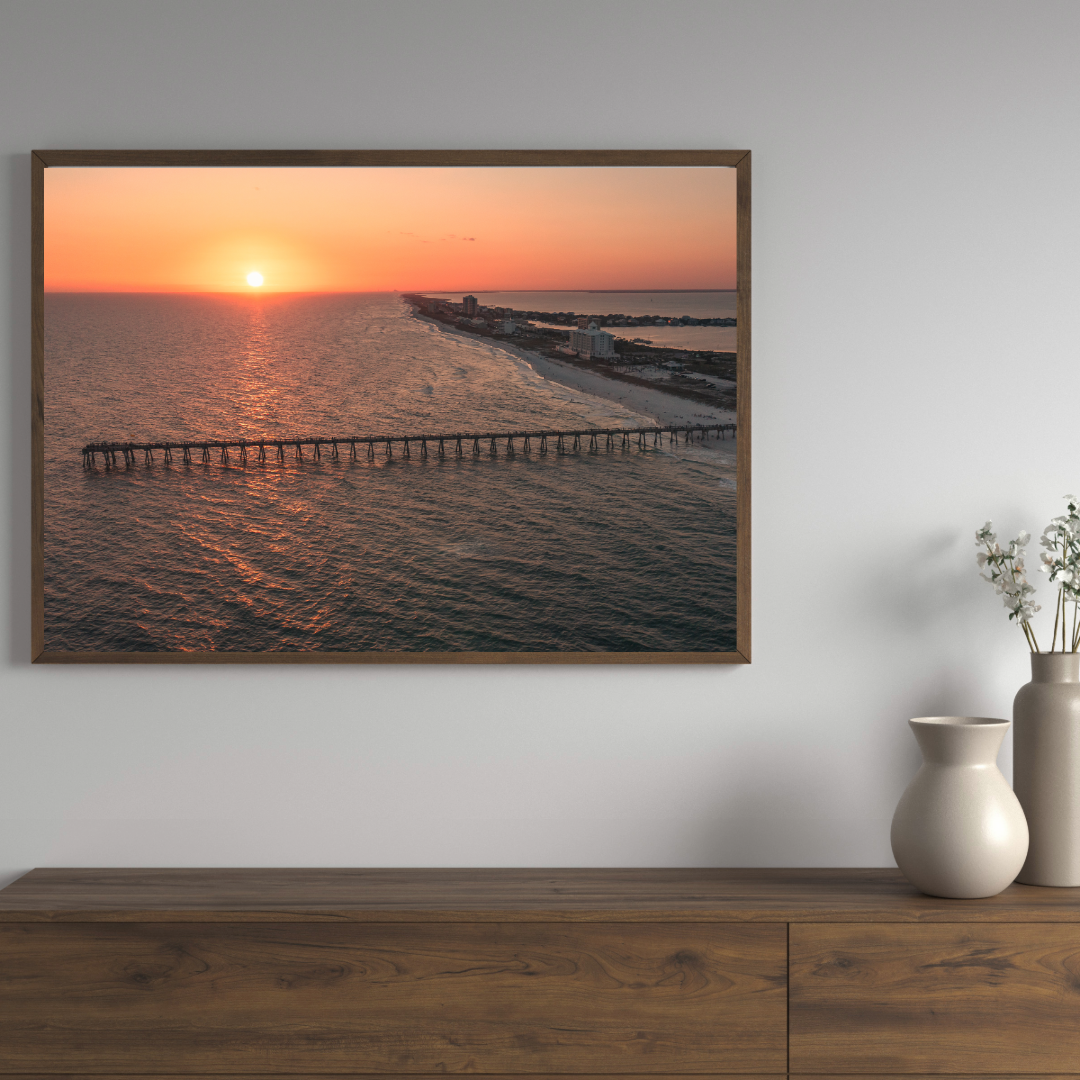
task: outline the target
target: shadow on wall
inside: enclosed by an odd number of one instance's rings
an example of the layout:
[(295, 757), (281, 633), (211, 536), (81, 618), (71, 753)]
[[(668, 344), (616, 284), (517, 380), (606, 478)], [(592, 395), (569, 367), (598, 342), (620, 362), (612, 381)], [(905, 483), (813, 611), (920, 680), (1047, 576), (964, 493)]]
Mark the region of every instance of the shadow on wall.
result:
[[(799, 753), (769, 753), (769, 747), (743, 747), (748, 755), (738, 770), (725, 770), (728, 779), (694, 822), (680, 844), (694, 866), (762, 866), (762, 852), (768, 852), (768, 865), (793, 867), (869, 865), (892, 866), (890, 828), (895, 805), (923, 762), (907, 720), (916, 716), (970, 714), (972, 703), (986, 698), (977, 667), (944, 662), (918, 680), (900, 706), (876, 704), (857, 728), (822, 728)], [(1007, 778), (1011, 771), (1011, 744), (1004, 747), (998, 761)], [(808, 702), (807, 713), (822, 722), (820, 707)]]
[[(860, 816), (842, 813), (844, 804), (859, 803), (861, 783), (855, 783), (848, 799), (841, 791), (830, 809), (821, 805), (828, 800), (822, 790), (846, 786), (842, 770), (836, 777), (818, 776), (813, 769), (797, 773), (750, 765), (741, 772), (739, 781), (728, 784), (716, 800), (714, 809), (695, 822), (685, 843), (694, 853), (696, 865), (727, 867), (783, 866), (794, 867), (851, 865), (851, 858), (838, 853), (865, 850), (867, 823), (880, 814), (879, 807), (887, 806), (887, 815), (881, 819), (878, 865), (893, 865), (889, 853), (888, 832), (894, 802), (877, 803)], [(903, 791), (917, 767), (917, 759), (908, 772), (906, 756), (903, 764), (892, 771), (897, 779), (896, 798)], [(822, 862), (822, 852), (837, 851), (837, 855)], [(761, 852), (769, 852), (768, 864), (762, 864)], [(821, 835), (823, 828), (830, 830), (827, 838)]]
[[(909, 695), (905, 699), (906, 716), (991, 714), (1010, 720), (1011, 696), (1026, 679), (1026, 644), (1018, 627), (1009, 621), (1001, 599), (978, 575), (973, 525), (970, 530), (942, 529), (926, 535), (915, 548), (878, 552), (865, 577), (865, 602), (854, 616), (862, 626), (876, 621), (899, 651), (895, 662), (906, 665), (909, 675)], [(1028, 573), (1037, 587), (1043, 575)], [(1004, 756), (1011, 759), (1011, 742), (1008, 738)]]
[(906, 636), (930, 633), (936, 641), (941, 633), (950, 639), (954, 631), (979, 624), (987, 614), (987, 598), (981, 591), (990, 588), (977, 577), (973, 527), (968, 534), (956, 528), (942, 529), (926, 535), (918, 545), (895, 550), (879, 549), (873, 553), (863, 593), (867, 601), (859, 616), (893, 628)]

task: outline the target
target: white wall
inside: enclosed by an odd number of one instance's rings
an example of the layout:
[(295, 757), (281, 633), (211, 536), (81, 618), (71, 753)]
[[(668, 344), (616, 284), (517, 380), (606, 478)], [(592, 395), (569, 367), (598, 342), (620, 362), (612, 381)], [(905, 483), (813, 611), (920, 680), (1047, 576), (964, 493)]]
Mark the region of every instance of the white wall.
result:
[[(918, 758), (905, 719), (949, 711), (1006, 716), (1027, 668), (1024, 642), (974, 568), (972, 530), (991, 515), (1005, 530), (1040, 529), (1067, 491), (1079, 490), (1077, 324), (1080, 272), (1079, 4), (1042, 2), (704, 2), (397, 0), (390, 2), (0, 0), (0, 398), (0, 710), (0, 883), (35, 865), (891, 865), (887, 823)], [(754, 152), (754, 664), (738, 668), (30, 667), (29, 662), (29, 150), (36, 148), (648, 148), (747, 147)], [(581, 75), (584, 42), (609, 58), (604, 78)]]

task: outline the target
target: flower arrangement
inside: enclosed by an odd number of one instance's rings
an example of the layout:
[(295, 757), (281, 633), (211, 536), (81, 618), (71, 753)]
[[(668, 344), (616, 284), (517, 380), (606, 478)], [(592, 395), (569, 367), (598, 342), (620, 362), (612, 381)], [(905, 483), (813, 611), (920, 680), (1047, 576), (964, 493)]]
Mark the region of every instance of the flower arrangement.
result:
[[(1067, 513), (1052, 519), (1043, 532), (1040, 543), (1043, 548), (1039, 570), (1048, 574), (1050, 582), (1058, 586), (1051, 652), (1056, 651), (1060, 632), (1061, 651), (1077, 652), (1080, 646), (1080, 502), (1072, 495), (1066, 497)], [(979, 569), (990, 571), (979, 576), (991, 583), (1009, 611), (1009, 620), (1017, 620), (1033, 652), (1041, 652), (1029, 619), (1042, 608), (1031, 600), (1036, 589), (1027, 581), (1024, 560), (1025, 549), (1032, 536), (1024, 530), (1002, 550), (990, 521), (975, 533)], [(1067, 605), (1073, 603), (1071, 633), (1068, 626)]]

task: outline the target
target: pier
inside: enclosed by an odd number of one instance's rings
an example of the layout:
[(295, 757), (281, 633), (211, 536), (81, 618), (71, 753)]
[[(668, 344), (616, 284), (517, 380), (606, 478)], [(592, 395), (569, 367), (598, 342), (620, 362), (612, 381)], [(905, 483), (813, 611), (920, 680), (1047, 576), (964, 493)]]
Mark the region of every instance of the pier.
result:
[(108, 441), (89, 443), (82, 448), (84, 468), (95, 468), (99, 455), (106, 468), (139, 465), (140, 456), (146, 466), (155, 462), (155, 452), (161, 455), (161, 463), (210, 464), (215, 457), (225, 465), (234, 459), (240, 463), (304, 459), (306, 447), (312, 460), (320, 460), (324, 452), (333, 460), (347, 454), (352, 460), (394, 456), (427, 458), (430, 454), (438, 458), (523, 453), (568, 453), (585, 450), (595, 452), (660, 447), (666, 437), (669, 446), (735, 436), (735, 423), (697, 425), (433, 434), (401, 434), (327, 437), (307, 436), (138, 442), (130, 441)]

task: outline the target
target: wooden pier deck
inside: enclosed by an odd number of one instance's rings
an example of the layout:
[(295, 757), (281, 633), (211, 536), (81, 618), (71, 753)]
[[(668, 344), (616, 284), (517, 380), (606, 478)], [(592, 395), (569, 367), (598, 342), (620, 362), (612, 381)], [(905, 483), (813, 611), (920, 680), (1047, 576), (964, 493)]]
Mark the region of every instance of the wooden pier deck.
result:
[(216, 452), (221, 463), (229, 463), (232, 451), (240, 463), (303, 459), (305, 446), (314, 460), (321, 459), (324, 449), (332, 460), (347, 452), (354, 461), (362, 454), (371, 461), (379, 454), (388, 458), (394, 456), (395, 446), (402, 457), (455, 456), (490, 454), (547, 453), (550, 449), (557, 453), (658, 447), (667, 436), (668, 445), (734, 436), (737, 426), (732, 423), (673, 426), (654, 426), (630, 428), (588, 428), (573, 430), (553, 430), (348, 436), (300, 436), (233, 439), (202, 439), (178, 441), (107, 441), (87, 443), (82, 449), (84, 468), (96, 467), (99, 455), (106, 468), (138, 465), (140, 453), (144, 464), (152, 464), (158, 451), (164, 464), (172, 464), (176, 453), (183, 464), (210, 464)]

